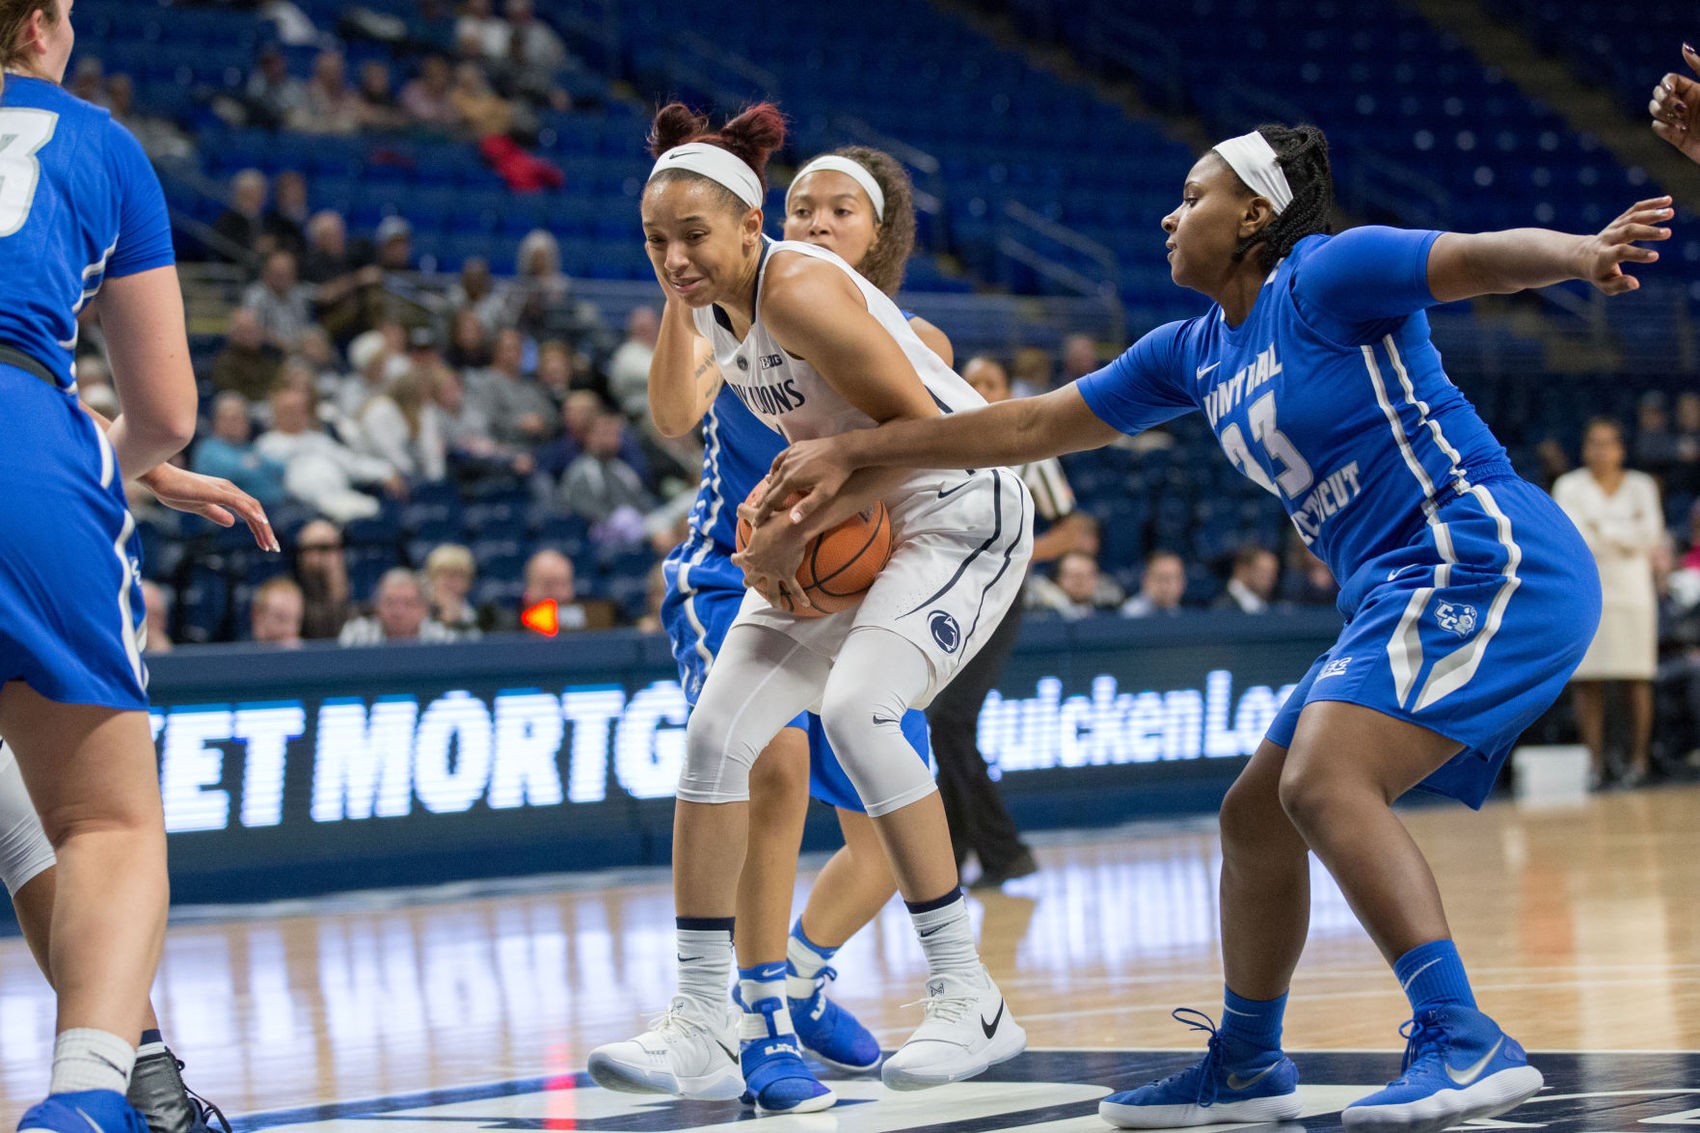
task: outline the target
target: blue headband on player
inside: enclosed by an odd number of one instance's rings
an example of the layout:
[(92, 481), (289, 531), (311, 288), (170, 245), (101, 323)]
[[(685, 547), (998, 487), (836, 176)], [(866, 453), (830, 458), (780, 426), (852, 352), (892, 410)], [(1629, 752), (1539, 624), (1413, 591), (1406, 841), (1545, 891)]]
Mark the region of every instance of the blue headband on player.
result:
[(1277, 154), (1260, 132), (1255, 131), (1218, 143), (1213, 149), (1255, 194), (1263, 196), (1270, 201), (1276, 214), (1282, 213), (1293, 201), (1293, 192), (1279, 164)]
[(725, 187), (750, 208), (760, 208), (765, 198), (760, 179), (748, 164), (725, 148), (700, 142), (689, 142), (666, 151), (657, 159), (648, 179), (653, 180), (656, 175), (671, 170), (683, 170), (705, 177)]

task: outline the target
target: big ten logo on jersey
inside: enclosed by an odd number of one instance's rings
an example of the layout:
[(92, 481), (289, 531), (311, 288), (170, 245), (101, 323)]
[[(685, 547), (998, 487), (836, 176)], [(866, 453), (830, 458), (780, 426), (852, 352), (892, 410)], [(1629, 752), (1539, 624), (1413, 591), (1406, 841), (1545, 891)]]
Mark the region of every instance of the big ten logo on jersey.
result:
[[(802, 407), (805, 403), (805, 395), (798, 389), (795, 377), (787, 376), (770, 384), (746, 384), (728, 380), (728, 384), (738, 398), (751, 412), (760, 416), (778, 417)], [(761, 358), (761, 366), (765, 369), (779, 364), (779, 356), (773, 355)]]

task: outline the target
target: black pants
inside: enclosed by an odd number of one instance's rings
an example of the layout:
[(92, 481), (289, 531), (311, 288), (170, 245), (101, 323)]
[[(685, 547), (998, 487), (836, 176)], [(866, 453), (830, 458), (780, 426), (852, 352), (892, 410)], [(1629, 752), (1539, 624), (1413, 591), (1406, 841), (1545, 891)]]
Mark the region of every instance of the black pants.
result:
[(997, 786), (988, 775), (986, 763), (977, 746), (977, 721), (983, 702), (1003, 670), (1018, 635), (1022, 614), (1020, 596), (979, 653), (966, 664), (927, 709), (932, 749), (938, 765), (937, 783), (945, 810), (958, 868), (973, 851), (985, 872), (1001, 871), (1026, 851)]

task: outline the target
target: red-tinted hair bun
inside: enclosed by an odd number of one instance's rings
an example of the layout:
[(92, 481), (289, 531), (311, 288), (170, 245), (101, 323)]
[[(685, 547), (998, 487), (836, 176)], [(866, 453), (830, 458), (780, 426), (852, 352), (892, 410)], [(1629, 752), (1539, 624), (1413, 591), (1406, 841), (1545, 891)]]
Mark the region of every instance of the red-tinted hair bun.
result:
[(667, 151), (688, 142), (702, 142), (726, 149), (749, 165), (766, 188), (766, 167), (769, 156), (783, 145), (786, 135), (785, 119), (778, 107), (768, 101), (752, 105), (724, 124), (719, 131), (711, 131), (709, 117), (693, 111), (682, 103), (672, 102), (660, 108), (654, 118), (648, 140), (650, 154), (658, 158)]

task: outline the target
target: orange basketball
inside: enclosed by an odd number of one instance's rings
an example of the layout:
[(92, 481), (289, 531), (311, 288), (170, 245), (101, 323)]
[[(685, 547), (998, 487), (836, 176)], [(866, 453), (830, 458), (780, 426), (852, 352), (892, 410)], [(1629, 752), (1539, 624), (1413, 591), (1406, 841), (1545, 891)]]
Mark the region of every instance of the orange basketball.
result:
[[(799, 616), (819, 616), (855, 607), (892, 555), (890, 518), (882, 501), (877, 502), (817, 536), (806, 545), (795, 579), (813, 604), (813, 608), (796, 607), (787, 599), (782, 599), (784, 609)], [(736, 545), (742, 551), (751, 533), (751, 526), (741, 516), (737, 524)], [(766, 491), (767, 481), (764, 477), (744, 501), (753, 506)], [(796, 493), (785, 502), (787, 507), (802, 497)], [(785, 522), (781, 512), (769, 522)]]

